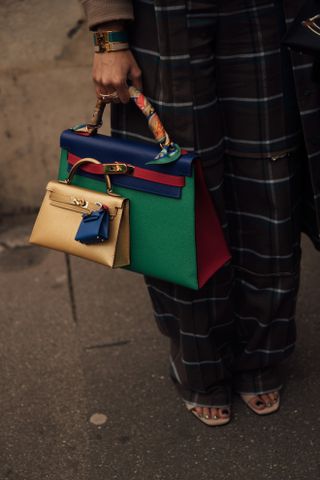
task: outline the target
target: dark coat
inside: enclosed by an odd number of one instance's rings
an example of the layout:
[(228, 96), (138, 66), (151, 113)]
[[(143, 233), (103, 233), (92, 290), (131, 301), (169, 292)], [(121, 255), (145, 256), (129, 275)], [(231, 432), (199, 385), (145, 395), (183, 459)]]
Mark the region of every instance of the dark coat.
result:
[[(186, 148), (195, 148), (200, 151), (206, 151), (207, 144), (205, 139), (195, 133), (203, 130), (201, 116), (195, 115), (194, 107), (196, 102), (194, 94), (191, 71), (189, 46), (190, 42), (190, 31), (187, 27), (187, 0), (175, 0), (174, 5), (168, 0), (140, 1), (133, 1), (135, 16), (131, 31), (131, 43), (134, 53), (143, 72), (144, 93), (152, 99), (168, 131), (177, 143)], [(308, 158), (305, 162), (304, 169), (305, 184), (303, 196), (303, 230), (309, 235), (316, 247), (320, 248), (320, 84), (312, 82), (312, 57), (292, 52), (291, 59), (298, 106), (301, 119), (305, 146)], [(132, 105), (114, 105), (112, 109), (112, 127), (114, 135), (127, 136), (140, 140), (147, 140), (151, 138), (143, 118)], [(212, 143), (220, 147), (202, 156), (205, 164), (212, 162), (223, 153), (224, 145), (222, 126), (217, 124), (212, 135)], [(297, 14), (302, 2), (301, 0), (284, 0), (286, 23), (289, 25)], [(249, 1), (239, 0), (239, 8), (244, 5), (248, 6)], [(261, 0), (250, 4), (267, 4)]]

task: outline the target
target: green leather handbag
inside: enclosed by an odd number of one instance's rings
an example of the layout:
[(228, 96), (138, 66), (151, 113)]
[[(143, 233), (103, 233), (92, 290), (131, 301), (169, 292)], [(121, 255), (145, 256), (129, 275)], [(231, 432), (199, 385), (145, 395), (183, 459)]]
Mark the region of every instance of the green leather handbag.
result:
[(204, 180), (200, 159), (196, 152), (182, 151), (170, 138), (153, 108), (145, 96), (134, 88), (129, 87), (131, 98), (147, 117), (149, 125), (159, 145), (140, 142), (98, 134), (98, 129), (101, 125), (105, 101), (98, 99), (92, 122), (63, 132), (61, 136), (61, 150), (59, 180), (64, 180), (68, 175), (69, 169), (81, 158), (93, 158), (103, 165), (85, 164), (73, 180), (72, 184), (98, 191), (105, 191), (105, 174), (110, 175), (113, 192), (130, 200), (130, 264), (127, 269), (195, 289), (200, 289), (216, 271), (229, 260), (230, 256), (216, 212)]

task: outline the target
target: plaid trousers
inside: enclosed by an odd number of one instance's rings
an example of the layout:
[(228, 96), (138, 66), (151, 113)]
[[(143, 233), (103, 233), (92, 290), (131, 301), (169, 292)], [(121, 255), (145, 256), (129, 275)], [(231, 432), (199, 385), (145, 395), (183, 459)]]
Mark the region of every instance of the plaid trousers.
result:
[[(299, 283), (301, 197), (301, 165), (304, 159), (304, 148), (300, 149), (278, 160), (243, 158), (226, 155), (218, 164), (205, 170), (208, 187), (219, 213), (232, 254), (232, 261), (219, 270), (202, 289), (195, 291), (152, 278), (145, 278), (153, 304), (155, 318), (161, 332), (170, 338), (171, 348), (170, 356), (171, 374), (178, 382), (179, 389), (184, 399), (198, 405), (225, 405), (230, 403), (230, 391), (228, 385), (233, 378), (236, 391), (262, 393), (282, 388), (275, 367), (293, 351), (295, 342), (295, 309)], [(219, 169), (224, 171), (222, 183), (216, 184), (216, 178), (220, 178)]]
[[(196, 405), (225, 405), (230, 403), (230, 385), (232, 378), (237, 391), (259, 393), (271, 391), (282, 387), (275, 367), (295, 349), (295, 310), (299, 281), (301, 219), (302, 215), (303, 166), (306, 157), (289, 58), (280, 53), (280, 39), (285, 30), (285, 21), (280, 2), (245, 0), (218, 1), (189, 0), (187, 16), (193, 87), (194, 148), (200, 153), (206, 181), (232, 253), (232, 260), (215, 274), (201, 290), (195, 291), (152, 278), (145, 278), (160, 331), (170, 338), (170, 371), (184, 399)], [(148, 43), (146, 38), (155, 26), (153, 0), (136, 0), (136, 33), (132, 37), (132, 48), (143, 71), (145, 92), (152, 99), (166, 99), (154, 102), (161, 117), (170, 123), (170, 111), (183, 126), (183, 109), (189, 103), (171, 104), (162, 93), (170, 90), (170, 71), (181, 68), (184, 57), (170, 56), (172, 66), (157, 76), (157, 55), (152, 49), (152, 37)], [(134, 114), (127, 116), (122, 106), (114, 106), (112, 117), (113, 135), (145, 139), (142, 123)], [(171, 15), (174, 30), (175, 7), (156, 6), (156, 15)], [(179, 138), (179, 132), (169, 130), (173, 138)], [(140, 30), (148, 20), (150, 30)]]

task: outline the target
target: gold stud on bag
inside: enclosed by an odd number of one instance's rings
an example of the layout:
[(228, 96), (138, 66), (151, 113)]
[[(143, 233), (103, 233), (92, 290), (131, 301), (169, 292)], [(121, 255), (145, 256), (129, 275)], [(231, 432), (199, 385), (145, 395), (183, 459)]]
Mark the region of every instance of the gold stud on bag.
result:
[[(106, 174), (107, 193), (102, 193), (72, 185), (72, 179), (79, 167), (85, 163), (100, 164), (96, 159), (86, 158), (77, 162), (70, 171), (68, 177), (65, 181), (50, 181), (46, 188), (46, 193), (36, 220), (30, 239), (30, 243), (50, 248), (74, 255), (114, 268), (130, 265), (129, 210), (129, 201), (121, 196), (112, 193), (110, 177)], [(75, 239), (83, 218), (89, 219), (89, 228), (91, 220), (103, 207), (108, 214), (108, 236), (101, 240), (99, 236), (96, 243), (83, 243)]]

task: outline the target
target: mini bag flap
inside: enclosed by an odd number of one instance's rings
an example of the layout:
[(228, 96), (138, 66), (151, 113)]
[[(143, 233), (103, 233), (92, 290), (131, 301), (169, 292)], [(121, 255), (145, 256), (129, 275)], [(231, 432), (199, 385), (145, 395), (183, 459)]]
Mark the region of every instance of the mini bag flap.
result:
[(50, 203), (55, 206), (68, 209), (82, 213), (88, 213), (94, 210), (99, 210), (102, 205), (106, 205), (109, 210), (110, 217), (113, 218), (118, 212), (122, 210), (126, 201), (127, 200), (122, 197), (114, 195), (110, 195), (90, 190), (80, 187), (55, 181), (48, 182), (47, 189), (49, 195)]

